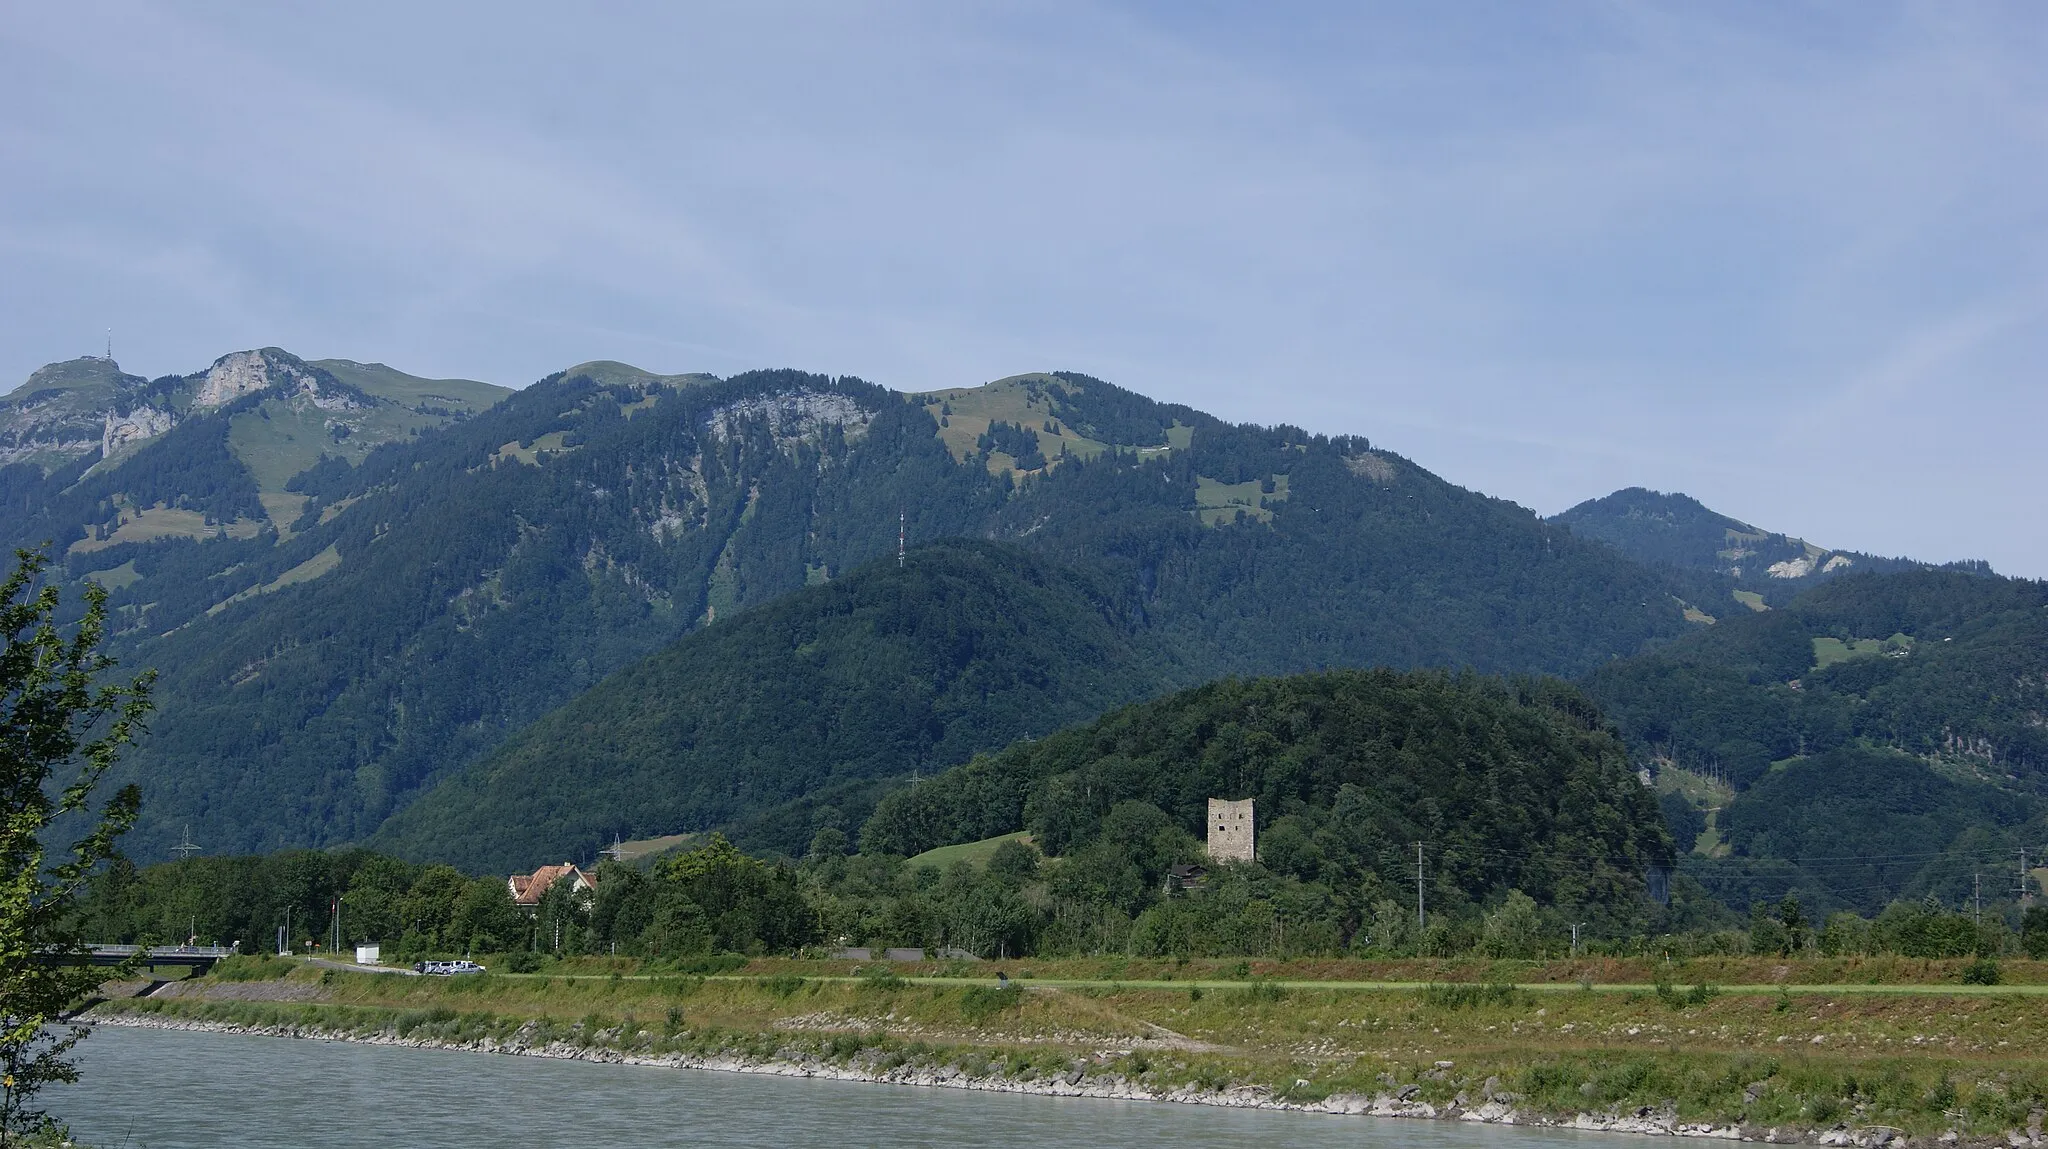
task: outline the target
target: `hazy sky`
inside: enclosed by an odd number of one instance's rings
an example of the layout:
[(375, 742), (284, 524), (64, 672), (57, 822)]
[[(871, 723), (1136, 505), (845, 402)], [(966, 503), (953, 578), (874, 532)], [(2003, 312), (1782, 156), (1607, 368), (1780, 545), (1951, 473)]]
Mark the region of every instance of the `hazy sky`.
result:
[(1074, 369), (1231, 418), (1363, 434), (1459, 482), (1549, 513), (1625, 485), (1685, 490), (1726, 513), (1833, 546), (1938, 559), (1985, 557), (2007, 573), (2048, 574), (2048, 5), (1838, 3), (1050, 4), (436, 5), (46, 4), (7, 0), (0, 24), (0, 386), (46, 362), (97, 350), (109, 325), (122, 366), (142, 375), (194, 371), (224, 352), (262, 345), (520, 385), (579, 360), (613, 357), (665, 372), (793, 365), (913, 390), (967, 384), (1028, 370)]

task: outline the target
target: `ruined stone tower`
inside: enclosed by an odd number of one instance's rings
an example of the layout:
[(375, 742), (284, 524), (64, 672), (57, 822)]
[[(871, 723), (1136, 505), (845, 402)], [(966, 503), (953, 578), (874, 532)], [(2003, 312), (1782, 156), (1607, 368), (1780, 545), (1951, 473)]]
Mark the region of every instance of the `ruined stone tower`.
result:
[(1212, 861), (1250, 861), (1255, 859), (1254, 821), (1253, 799), (1230, 801), (1213, 798), (1208, 801), (1207, 854)]

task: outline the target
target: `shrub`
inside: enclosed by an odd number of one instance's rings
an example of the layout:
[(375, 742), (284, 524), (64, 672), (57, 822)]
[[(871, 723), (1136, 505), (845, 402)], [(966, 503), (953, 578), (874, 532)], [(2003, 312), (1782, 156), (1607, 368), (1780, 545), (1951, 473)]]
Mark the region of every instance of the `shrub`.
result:
[(1274, 1003), (1284, 1000), (1288, 994), (1286, 988), (1280, 984), (1261, 979), (1256, 981), (1243, 992), (1246, 1000), (1253, 1003)]
[(2002, 976), (1999, 964), (1993, 959), (1986, 957), (1980, 957), (1963, 968), (1961, 972), (1961, 979), (1964, 984), (1974, 985), (1993, 986), (2000, 984)]
[(1021, 1002), (1021, 989), (1013, 984), (997, 987), (976, 985), (968, 987), (962, 992), (960, 1004), (961, 1013), (968, 1021), (979, 1021), (1001, 1012), (1018, 1008)]
[(1703, 1005), (1721, 994), (1718, 988), (1703, 983), (1684, 990), (1679, 989), (1668, 980), (1660, 976), (1656, 989), (1657, 996), (1673, 1010), (1681, 1010)]
[(1451, 1010), (1492, 1006), (1511, 1006), (1525, 1003), (1528, 995), (1514, 986), (1506, 984), (1486, 984), (1432, 983), (1419, 990), (1424, 1005), (1431, 1008)]
[(909, 983), (888, 968), (874, 968), (862, 974), (860, 985), (863, 989), (891, 992), (902, 989)]

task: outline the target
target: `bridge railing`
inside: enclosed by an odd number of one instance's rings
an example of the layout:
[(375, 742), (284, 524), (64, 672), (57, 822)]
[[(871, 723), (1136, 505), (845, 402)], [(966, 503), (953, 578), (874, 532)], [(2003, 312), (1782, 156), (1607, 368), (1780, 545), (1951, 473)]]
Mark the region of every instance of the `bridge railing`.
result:
[(90, 943), (86, 948), (94, 956), (125, 958), (141, 953), (148, 957), (208, 958), (220, 959), (235, 955), (238, 951), (236, 946), (196, 946), (188, 945), (143, 947), (135, 945)]

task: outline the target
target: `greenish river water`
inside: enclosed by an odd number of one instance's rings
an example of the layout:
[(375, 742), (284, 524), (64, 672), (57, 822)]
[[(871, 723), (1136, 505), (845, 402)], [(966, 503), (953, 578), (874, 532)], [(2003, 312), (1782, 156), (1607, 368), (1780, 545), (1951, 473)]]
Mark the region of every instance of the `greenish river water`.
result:
[(94, 1149), (185, 1149), (189, 1147), (445, 1147), (556, 1146), (598, 1149), (679, 1146), (961, 1147), (1018, 1146), (1045, 1149), (1115, 1146), (1191, 1149), (1249, 1145), (1272, 1149), (1357, 1145), (1402, 1149), (1568, 1149), (1574, 1143), (1623, 1146), (1613, 1135), (1015, 1094), (680, 1070), (291, 1039), (102, 1026), (80, 1048), (84, 1080), (47, 1093), (48, 1106)]

